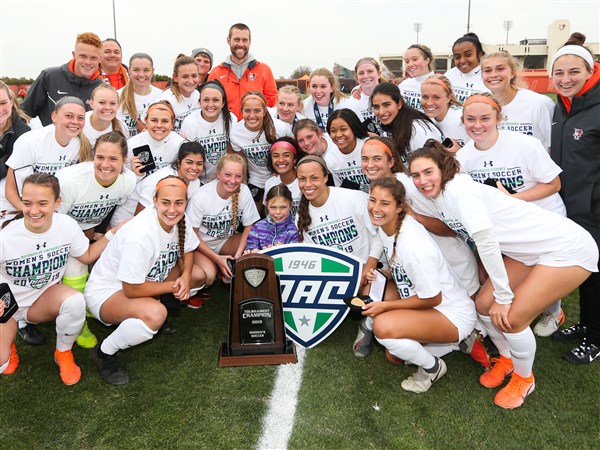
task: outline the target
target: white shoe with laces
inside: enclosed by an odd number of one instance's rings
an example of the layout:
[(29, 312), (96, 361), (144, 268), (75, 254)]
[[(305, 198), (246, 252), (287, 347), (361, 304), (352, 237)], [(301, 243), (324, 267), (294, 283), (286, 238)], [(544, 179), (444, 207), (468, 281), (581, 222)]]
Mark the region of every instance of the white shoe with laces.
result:
[(407, 391), (417, 393), (423, 393), (429, 390), (432, 384), (437, 381), (447, 373), (447, 367), (444, 361), (440, 358), (436, 358), (438, 365), (438, 369), (435, 373), (430, 373), (426, 371), (420, 366), (415, 373), (400, 384), (402, 388)]
[(564, 322), (565, 318), (562, 307), (557, 315), (548, 311), (544, 311), (536, 324), (533, 329), (534, 334), (541, 337), (548, 337), (552, 335), (556, 331), (557, 331)]

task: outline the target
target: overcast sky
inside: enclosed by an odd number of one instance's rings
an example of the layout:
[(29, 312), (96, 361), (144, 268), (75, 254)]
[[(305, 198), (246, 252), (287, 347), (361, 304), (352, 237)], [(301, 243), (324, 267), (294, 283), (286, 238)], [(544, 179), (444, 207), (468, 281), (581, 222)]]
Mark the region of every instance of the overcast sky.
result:
[[(452, 43), (466, 31), (468, 0), (410, 1), (319, 1), (309, 0), (247, 1), (115, 0), (117, 37), (123, 48), (126, 61), (132, 53), (143, 51), (154, 57), (156, 73), (171, 74), (174, 60), (178, 53), (190, 54), (194, 47), (208, 47), (213, 53), (217, 64), (230, 52), (225, 40), (229, 26), (237, 22), (245, 22), (252, 30), (251, 54), (269, 64), (276, 77), (287, 76), (299, 65), (332, 68), (334, 61), (352, 66), (360, 57), (402, 52), (417, 40), (413, 23), (423, 23), (419, 42), (430, 46), (434, 52), (450, 52)], [(35, 78), (43, 68), (62, 64), (70, 59), (76, 34), (85, 31), (94, 31), (103, 39), (113, 36), (113, 0), (77, 1), (53, 0), (38, 1), (16, 0), (0, 0), (0, 75), (5, 76), (23, 76)], [(503, 22), (508, 19), (514, 21), (508, 40), (515, 43), (524, 38), (545, 38), (549, 24), (556, 19), (570, 19), (572, 31), (580, 31), (587, 35), (587, 43), (600, 42), (600, 4), (599, 0), (577, 1), (505, 1), (471, 0), (471, 31), (476, 32), (484, 44), (504, 43), (506, 38)]]

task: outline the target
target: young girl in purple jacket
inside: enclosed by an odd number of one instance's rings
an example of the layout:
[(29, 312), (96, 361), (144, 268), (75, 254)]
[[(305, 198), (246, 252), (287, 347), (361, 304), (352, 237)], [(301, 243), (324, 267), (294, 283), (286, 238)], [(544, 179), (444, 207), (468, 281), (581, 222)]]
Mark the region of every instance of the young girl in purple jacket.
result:
[(266, 218), (259, 221), (254, 224), (248, 236), (245, 253), (255, 253), (262, 249), (277, 245), (299, 242), (298, 233), (291, 210), (293, 201), (291, 192), (285, 184), (281, 183), (271, 188), (268, 192), (265, 201), (267, 208), (268, 214)]

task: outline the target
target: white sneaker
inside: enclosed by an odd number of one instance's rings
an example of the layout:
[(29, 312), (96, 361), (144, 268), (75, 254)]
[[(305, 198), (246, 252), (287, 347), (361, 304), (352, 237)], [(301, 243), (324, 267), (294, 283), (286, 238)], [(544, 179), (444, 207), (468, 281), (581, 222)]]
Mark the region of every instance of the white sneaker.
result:
[(561, 307), (559, 314), (554, 314), (550, 312), (546, 311), (543, 312), (539, 320), (533, 329), (534, 334), (541, 337), (548, 337), (560, 328), (565, 319), (563, 311)]
[(361, 320), (358, 329), (357, 336), (354, 342), (353, 347), (353, 352), (355, 356), (359, 358), (363, 358), (367, 357), (370, 353), (372, 347), (373, 337), (373, 331), (365, 329), (364, 322), (369, 318), (365, 318)]
[(447, 367), (444, 361), (440, 358), (436, 358), (439, 366), (437, 371), (434, 373), (428, 373), (420, 366), (415, 373), (400, 384), (402, 388), (407, 391), (417, 393), (423, 393), (429, 390), (432, 384), (445, 375), (447, 371)]

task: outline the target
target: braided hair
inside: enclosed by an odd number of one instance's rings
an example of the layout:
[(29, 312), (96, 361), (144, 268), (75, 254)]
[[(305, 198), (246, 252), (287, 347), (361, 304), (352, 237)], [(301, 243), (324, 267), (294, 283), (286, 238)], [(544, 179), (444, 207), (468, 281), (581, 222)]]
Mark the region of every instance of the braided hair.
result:
[(406, 197), (406, 192), (403, 184), (394, 177), (385, 177), (373, 181), (371, 185), (371, 192), (377, 188), (387, 190), (391, 195), (398, 206), (402, 207), (402, 208), (398, 215), (394, 237), (393, 252), (390, 258), (390, 265), (393, 261), (396, 253), (396, 245), (403, 221), (406, 216), (405, 208), (403, 208)]

